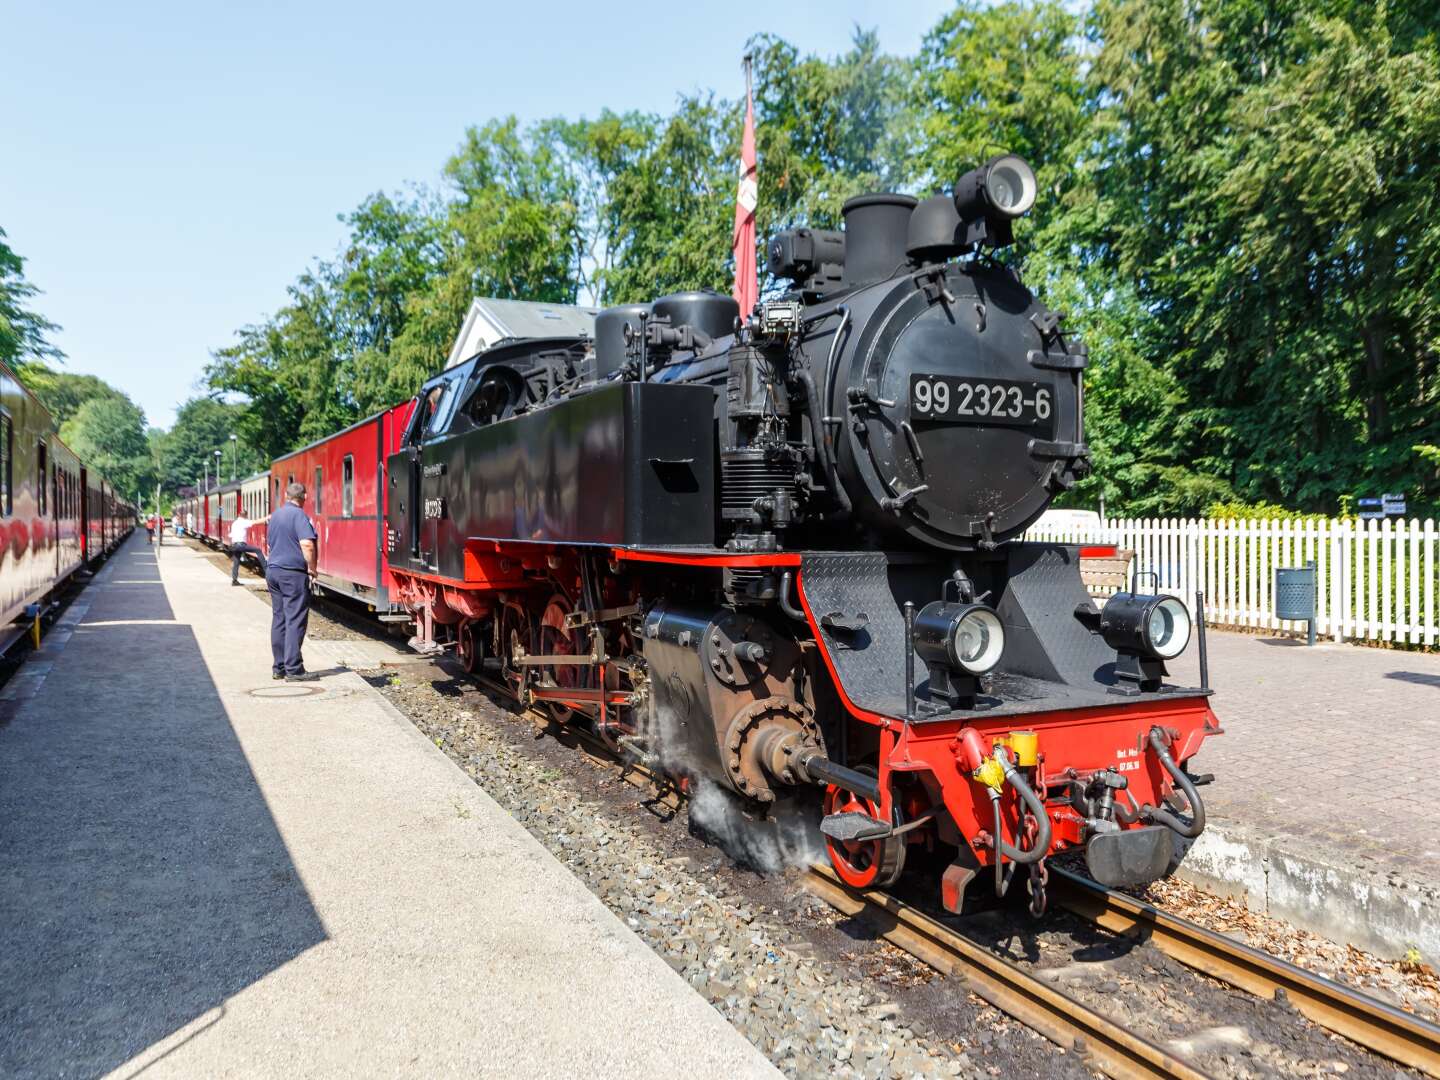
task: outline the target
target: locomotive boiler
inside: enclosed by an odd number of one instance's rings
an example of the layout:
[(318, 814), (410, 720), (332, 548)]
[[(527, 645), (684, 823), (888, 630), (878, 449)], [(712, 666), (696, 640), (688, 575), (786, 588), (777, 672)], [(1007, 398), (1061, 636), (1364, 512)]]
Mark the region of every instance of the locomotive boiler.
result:
[(593, 336), (506, 341), (431, 380), (418, 395), (400, 451), (388, 457), (385, 546), (393, 596), (415, 617), (417, 648), (454, 649), (465, 666), (566, 723), (585, 723), (617, 747), (689, 783), (717, 783), (758, 810), (818, 787), (827, 852), (843, 880), (860, 888), (893, 883), (914, 849), (941, 854), (943, 902), (956, 911), (980, 875), (1002, 893), (1024, 867), (1035, 909), (1043, 910), (1044, 858), (1058, 850), (1083, 847), (1093, 875), (1109, 884), (1149, 881), (1168, 871), (1177, 838), (1198, 836), (1205, 812), (1187, 762), (1217, 727), (1205, 689), (1169, 686), (1165, 666), (1190, 640), (1190, 615), (1178, 598), (1130, 590), (1097, 607), (1082, 584), (1077, 548), (1015, 539), (1089, 468), (1083, 421), (1086, 350), (995, 253), (1036, 199), (1035, 177), (1023, 160), (1006, 154), (963, 176), (951, 192), (920, 200), (887, 192), (847, 202), (843, 230), (789, 229), (770, 239), (767, 266), (778, 287), (749, 313), (719, 294), (696, 290), (601, 312)]

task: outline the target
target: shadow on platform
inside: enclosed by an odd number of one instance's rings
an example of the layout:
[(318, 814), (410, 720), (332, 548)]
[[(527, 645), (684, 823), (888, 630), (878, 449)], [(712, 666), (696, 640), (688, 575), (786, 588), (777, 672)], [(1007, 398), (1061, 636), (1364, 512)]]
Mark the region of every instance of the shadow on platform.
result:
[(86, 593), (92, 604), (40, 689), (0, 733), (0, 1076), (102, 1076), (327, 937), (243, 753), (191, 629), (176, 623), (158, 576), (153, 549), (133, 539), (116, 557), (110, 582)]
[(1384, 678), (1415, 684), (1440, 688), (1440, 675), (1408, 671), (1387, 672)]

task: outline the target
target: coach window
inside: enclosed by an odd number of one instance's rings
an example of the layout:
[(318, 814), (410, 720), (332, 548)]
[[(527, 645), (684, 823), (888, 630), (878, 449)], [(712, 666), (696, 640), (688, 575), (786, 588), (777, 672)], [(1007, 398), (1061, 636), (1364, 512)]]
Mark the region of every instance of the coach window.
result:
[(316, 467), (314, 474), (314, 512), (318, 514), (323, 512), (323, 479), (321, 467)]
[(12, 514), (13, 425), (10, 415), (0, 413), (0, 511), (7, 517)]
[(42, 516), (46, 513), (47, 505), (47, 478), (48, 474), (47, 449), (43, 442), (37, 444), (37, 472), (36, 495), (37, 513)]
[(351, 517), (354, 512), (354, 463), (352, 455), (346, 455), (342, 461), (342, 516)]

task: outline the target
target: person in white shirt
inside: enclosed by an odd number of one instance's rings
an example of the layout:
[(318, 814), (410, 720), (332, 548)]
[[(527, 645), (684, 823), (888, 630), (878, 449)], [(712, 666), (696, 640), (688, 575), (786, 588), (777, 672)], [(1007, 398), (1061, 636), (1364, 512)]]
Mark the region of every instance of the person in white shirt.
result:
[(251, 526), (264, 523), (268, 518), (252, 521), (241, 511), (229, 526), (230, 551), (232, 559), (232, 586), (239, 586), (238, 575), (242, 557), (247, 554), (253, 555), (258, 563), (259, 572), (263, 578), (267, 571), (266, 559), (261, 549), (248, 543), (248, 530)]

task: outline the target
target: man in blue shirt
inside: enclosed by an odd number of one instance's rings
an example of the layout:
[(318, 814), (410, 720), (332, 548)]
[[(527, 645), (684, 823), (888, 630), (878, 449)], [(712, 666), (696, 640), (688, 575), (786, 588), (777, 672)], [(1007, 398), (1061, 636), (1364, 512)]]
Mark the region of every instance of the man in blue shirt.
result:
[(304, 484), (291, 482), (286, 489), (286, 502), (272, 514), (269, 520), (267, 539), (269, 550), (266, 572), (266, 581), (272, 603), (272, 678), (290, 681), (311, 681), (318, 677), (305, 671), (301, 650), (307, 626), (311, 583), (317, 574), (317, 532), (303, 509), (307, 493)]

